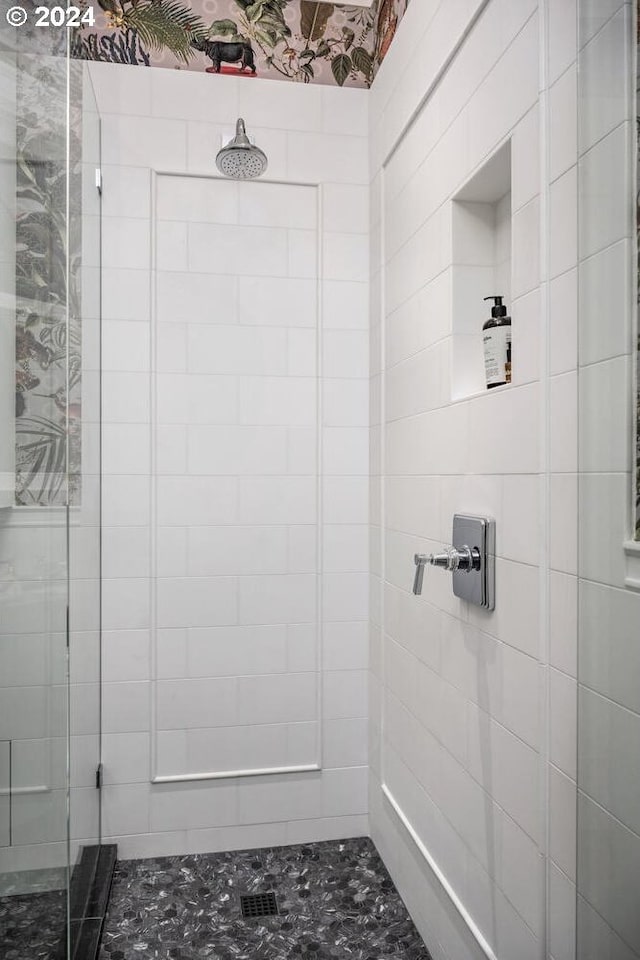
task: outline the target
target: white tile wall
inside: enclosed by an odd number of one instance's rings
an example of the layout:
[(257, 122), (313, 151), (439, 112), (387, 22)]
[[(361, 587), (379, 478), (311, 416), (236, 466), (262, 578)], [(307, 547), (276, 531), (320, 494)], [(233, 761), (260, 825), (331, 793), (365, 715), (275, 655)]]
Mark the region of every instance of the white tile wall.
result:
[(577, 48), (577, 0), (550, 0), (548, 13), (549, 47), (548, 53), (550, 80), (552, 84), (576, 58)]
[(580, 256), (583, 260), (631, 234), (631, 216), (628, 200), (630, 189), (627, 165), (623, 165), (619, 177), (612, 178), (608, 173), (613, 169), (619, 169), (620, 158), (628, 156), (631, 127), (629, 121), (621, 124), (580, 157), (580, 190), (583, 200), (589, 199), (581, 208), (579, 243)]
[[(637, 875), (640, 841), (637, 834), (629, 830), (606, 810), (586, 796), (581, 795), (579, 806), (581, 853), (579, 864), (578, 884), (584, 898), (600, 915), (636, 955), (640, 947), (638, 921), (632, 878)], [(584, 931), (579, 928), (580, 943)]]
[[(105, 299), (105, 625), (105, 834), (120, 839), (123, 856), (229, 848), (366, 832), (366, 691), (368, 396), (368, 225), (367, 94), (256, 81), (250, 89), (224, 77), (226, 96), (212, 99), (207, 78), (148, 70), (126, 111), (109, 97), (121, 69), (92, 67), (109, 145), (105, 152), (105, 245), (109, 290)], [(268, 176), (283, 182), (242, 184), (214, 179), (213, 157), (241, 114), (270, 160)], [(315, 763), (320, 726), (325, 741), (322, 773), (224, 782), (150, 784), (154, 751), (160, 775)], [(137, 124), (147, 143), (133, 147), (127, 139)], [(162, 171), (151, 199), (151, 170)], [(152, 236), (156, 270), (149, 274)], [(325, 234), (317, 233), (321, 208)], [(323, 274), (317, 274), (322, 245)]]
[[(435, 958), (473, 958), (480, 951), (380, 791), (384, 782), (500, 959), (547, 956), (540, 901), (545, 877), (565, 906), (575, 898), (575, 778), (577, 583), (577, 253), (591, 237), (587, 223), (578, 239), (577, 111), (577, 10), (574, 0), (546, 3), (549, 98), (540, 99), (539, 3), (488, 1), (432, 91), (427, 88), (441, 57), (451, 55), (459, 36), (458, 13), (468, 25), (480, 5), (411, 4), (371, 93), (372, 214), (373, 247), (384, 250), (381, 264), (372, 263), (370, 421), (384, 424), (384, 445), (373, 427), (371, 519), (372, 564), (370, 692), (370, 800), (372, 833)], [(511, 143), (511, 265), (509, 310), (513, 317), (513, 386), (489, 395), (471, 396), (479, 387), (454, 393), (462, 351), (450, 349), (451, 334), (465, 325), (470, 340), (480, 332), (473, 316), (477, 291), (460, 289), (461, 275), (450, 263), (468, 264), (470, 253), (461, 243), (472, 225), (459, 220), (478, 206), (464, 192), (455, 212), (453, 247), (446, 225), (452, 198), (508, 139)], [(446, 577), (426, 572), (423, 598), (412, 596), (413, 552), (431, 550), (449, 540), (453, 512), (489, 514), (497, 520), (496, 609), (491, 615), (454, 599)], [(554, 910), (548, 925), (555, 958), (571, 955), (572, 927), (566, 916)], [(439, 49), (423, 72), (415, 68), (415, 53)], [(539, 793), (547, 762), (552, 773), (548, 805)], [(544, 813), (551, 817), (550, 857), (544, 855)], [(607, 211), (612, 239), (624, 235), (615, 213)], [(551, 718), (540, 713), (549, 683), (553, 694)], [(551, 623), (550, 664), (541, 637)], [(592, 160), (592, 182), (609, 160)], [(487, 266), (475, 253), (476, 285)], [(549, 317), (541, 280), (551, 280)], [(551, 723), (551, 756), (547, 754), (546, 723)], [(541, 412), (549, 402), (551, 434)], [(548, 321), (551, 339), (548, 354), (543, 340)], [(375, 211), (381, 190), (384, 219)], [(489, 251), (489, 237), (475, 249)]]
[(584, 153), (606, 135), (628, 118), (628, 108), (632, 74), (633, 33), (631, 24), (632, 14), (631, 3), (618, 4), (619, 10), (580, 51), (580, 101), (579, 128), (580, 152)]
[[(627, 167), (629, 125), (635, 110), (630, 90), (632, 53), (636, 39), (631, 24), (633, 9), (630, 3), (585, 4), (581, 12), (579, 94), (582, 107), (579, 131), (579, 167), (582, 221), (580, 240), (580, 463), (580, 533), (582, 541), (578, 603), (580, 668), (578, 694), (579, 750), (577, 954), (588, 956), (597, 951), (632, 958), (640, 949), (635, 898), (627, 893), (628, 878), (635, 870), (640, 826), (635, 815), (637, 787), (633, 777), (635, 744), (639, 727), (639, 703), (634, 691), (637, 668), (635, 653), (629, 646), (627, 637), (638, 632), (640, 608), (638, 594), (624, 589), (625, 566), (622, 545), (630, 530), (626, 507), (631, 478), (628, 470), (632, 457), (629, 365), (636, 363), (629, 326), (631, 262), (628, 245), (634, 229), (623, 201), (629, 190)], [(614, 314), (606, 332), (595, 322), (598, 309), (612, 286)], [(609, 162), (620, 172), (608, 185), (599, 180)], [(610, 419), (605, 421), (596, 399), (605, 397)], [(595, 537), (599, 538), (598, 555), (593, 557)]]
[(572, 64), (552, 86), (549, 95), (549, 121), (550, 177), (555, 179), (576, 163), (577, 157), (577, 128), (578, 116), (577, 93), (577, 77), (575, 68)]

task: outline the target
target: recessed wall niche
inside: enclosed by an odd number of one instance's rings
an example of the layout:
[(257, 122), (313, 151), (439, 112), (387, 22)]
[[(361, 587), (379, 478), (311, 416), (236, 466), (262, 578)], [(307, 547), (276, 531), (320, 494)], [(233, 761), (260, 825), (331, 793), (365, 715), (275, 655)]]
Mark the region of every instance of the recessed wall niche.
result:
[(492, 302), (483, 302), (486, 296), (502, 295), (509, 315), (511, 311), (511, 144), (508, 140), (477, 172), (452, 199), (452, 400), (462, 399), (486, 391), (482, 332), (483, 323), (490, 317)]

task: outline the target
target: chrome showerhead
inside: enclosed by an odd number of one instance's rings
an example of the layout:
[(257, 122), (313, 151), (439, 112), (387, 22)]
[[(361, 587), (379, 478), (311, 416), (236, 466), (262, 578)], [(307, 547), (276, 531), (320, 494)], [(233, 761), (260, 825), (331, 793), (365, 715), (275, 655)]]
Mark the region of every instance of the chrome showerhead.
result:
[(259, 177), (266, 171), (268, 163), (266, 154), (259, 148), (251, 143), (246, 134), (244, 119), (238, 119), (236, 127), (236, 136), (220, 150), (216, 158), (216, 164), (219, 171), (225, 176), (236, 180), (251, 179)]

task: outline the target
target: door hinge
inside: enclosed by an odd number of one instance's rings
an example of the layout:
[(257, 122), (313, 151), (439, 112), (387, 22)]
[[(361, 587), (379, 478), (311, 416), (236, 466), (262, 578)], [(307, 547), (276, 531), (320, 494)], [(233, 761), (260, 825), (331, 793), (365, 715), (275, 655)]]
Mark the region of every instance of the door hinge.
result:
[(103, 193), (102, 192), (102, 173), (101, 168), (95, 168), (95, 184), (99, 194)]
[(103, 784), (103, 764), (99, 763), (96, 769), (96, 789), (101, 789)]

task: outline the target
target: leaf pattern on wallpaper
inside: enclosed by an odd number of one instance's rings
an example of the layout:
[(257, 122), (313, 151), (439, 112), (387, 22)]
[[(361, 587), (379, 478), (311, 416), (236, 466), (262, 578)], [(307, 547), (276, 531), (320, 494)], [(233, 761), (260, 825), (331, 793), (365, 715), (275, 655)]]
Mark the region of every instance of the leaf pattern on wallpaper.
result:
[[(244, 0), (235, 0), (238, 11), (237, 15), (238, 19), (234, 21), (237, 36), (257, 45), (267, 57), (267, 61), (278, 46), (284, 44), (288, 47), (288, 41), (291, 36), (291, 30), (284, 17), (284, 12), (289, 0), (257, 0), (253, 4)], [(209, 31), (209, 37), (215, 39), (215, 23)], [(276, 69), (280, 69), (275, 63), (275, 56), (272, 62)]]
[(97, 0), (111, 25), (121, 31), (134, 31), (142, 46), (152, 51), (170, 50), (178, 60), (186, 64), (195, 55), (190, 41), (203, 37), (207, 31), (202, 18), (194, 14), (192, 9), (178, 0)]
[[(81, 244), (79, 167), (80, 145), (78, 135), (79, 107), (71, 112), (69, 218), (67, 212), (66, 70), (63, 59), (46, 61), (36, 56), (23, 56), (18, 74), (16, 140), (16, 504), (48, 506), (80, 502), (80, 389), (81, 367), (79, 268)], [(41, 89), (49, 91), (45, 104), (42, 100)], [(67, 441), (67, 409), (70, 415)]]
[[(171, 66), (212, 72), (212, 62), (192, 41), (248, 42), (252, 45), (259, 75), (301, 82), (335, 83), (339, 85), (368, 86), (372, 81), (376, 66), (377, 2), (370, 8), (309, 0), (98, 0), (100, 7), (98, 19), (100, 29), (84, 28), (74, 40), (74, 56), (137, 65)], [(230, 64), (223, 60), (223, 72), (241, 73), (243, 68), (237, 63)], [(392, 0), (404, 10), (407, 0)]]
[(340, 53), (332, 59), (331, 63), (332, 71), (338, 85), (343, 86), (349, 76), (353, 67), (353, 62), (350, 56), (346, 53)]
[(379, 0), (377, 22), (375, 58), (378, 64), (382, 62), (388, 51), (395, 35), (398, 25), (406, 7), (406, 2), (404, 8), (399, 5), (398, 0)]
[(290, 45), (284, 52), (288, 62), (277, 65), (275, 56), (269, 61), (289, 78), (311, 82), (315, 80), (318, 65), (329, 64), (332, 76), (339, 86), (343, 86), (349, 79), (356, 84), (367, 85), (371, 82), (373, 67), (373, 54), (362, 44), (373, 41), (373, 11), (367, 11), (370, 16), (363, 16), (361, 8), (342, 8), (347, 21), (340, 26), (332, 19), (337, 5), (300, 0), (301, 19), (300, 23), (301, 37), (306, 42), (301, 50)]
[(329, 19), (334, 12), (336, 6), (331, 3), (315, 2), (315, 0), (301, 0), (300, 4), (301, 10), (301, 32), (303, 37), (308, 40), (316, 41), (322, 38), (327, 27)]
[(74, 34), (72, 50), (74, 58), (131, 65), (150, 66), (150, 55), (143, 47), (135, 30), (128, 28), (123, 32), (117, 32), (102, 35), (92, 34), (84, 36), (77, 30)]

